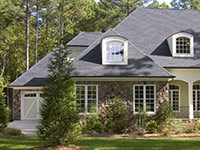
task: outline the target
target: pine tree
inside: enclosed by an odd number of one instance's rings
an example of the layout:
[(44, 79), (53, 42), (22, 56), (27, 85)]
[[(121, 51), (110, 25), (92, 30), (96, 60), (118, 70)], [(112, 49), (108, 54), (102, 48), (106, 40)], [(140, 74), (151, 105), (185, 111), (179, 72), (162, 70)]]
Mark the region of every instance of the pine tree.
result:
[(38, 136), (44, 141), (50, 144), (57, 145), (65, 145), (70, 143), (76, 138), (79, 133), (78, 126), (79, 119), (78, 110), (74, 108), (76, 108), (76, 98), (74, 90), (75, 90), (75, 83), (70, 76), (70, 74), (74, 68), (72, 66), (72, 62), (68, 60), (69, 52), (64, 46), (60, 46), (60, 47), (55, 49), (52, 53), (52, 57), (48, 66), (49, 70), (49, 74), (46, 80), (46, 84), (43, 90), (43, 96), (42, 96), (44, 100), (42, 104), (41, 110), (40, 110), (42, 118), (40, 122), (41, 124), (38, 128)]
[(102, 31), (105, 31), (109, 28), (115, 27), (118, 23), (126, 17), (133, 11), (137, 8), (140, 7), (145, 7), (143, 6), (152, 0), (100, 0), (98, 3), (99, 7), (98, 14), (98, 23)]

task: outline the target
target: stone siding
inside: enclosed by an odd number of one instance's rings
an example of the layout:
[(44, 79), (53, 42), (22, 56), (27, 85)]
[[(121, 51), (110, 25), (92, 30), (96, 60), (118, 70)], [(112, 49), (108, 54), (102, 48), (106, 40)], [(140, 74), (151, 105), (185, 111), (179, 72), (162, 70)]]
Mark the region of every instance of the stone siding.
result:
[[(98, 93), (99, 103), (113, 98), (115, 97), (119, 97), (126, 101), (130, 103), (133, 103), (133, 85), (136, 84), (155, 84), (156, 86), (156, 100), (157, 98), (156, 106), (158, 107), (160, 102), (164, 100), (164, 99), (168, 99), (169, 92), (168, 89), (168, 83), (165, 81), (159, 81), (153, 82), (145, 81), (147, 82), (137, 81), (77, 81), (76, 84), (94, 84), (98, 85)], [(40, 91), (38, 90), (17, 90), (15, 89), (13, 95), (14, 93), (14, 99), (13, 119), (16, 120), (20, 120), (21, 116), (21, 92), (24, 91)]]
[(161, 102), (166, 99), (167, 100), (168, 100), (169, 94), (168, 86), (168, 82), (164, 81), (149, 82), (149, 81), (144, 82), (140, 81), (77, 81), (76, 84), (94, 84), (98, 85), (98, 97), (99, 103), (103, 101), (105, 101), (111, 99), (115, 97), (119, 97), (123, 99), (125, 101), (133, 102), (133, 85), (136, 84), (155, 84), (156, 86), (156, 101), (157, 99), (156, 106), (158, 107), (160, 102)]

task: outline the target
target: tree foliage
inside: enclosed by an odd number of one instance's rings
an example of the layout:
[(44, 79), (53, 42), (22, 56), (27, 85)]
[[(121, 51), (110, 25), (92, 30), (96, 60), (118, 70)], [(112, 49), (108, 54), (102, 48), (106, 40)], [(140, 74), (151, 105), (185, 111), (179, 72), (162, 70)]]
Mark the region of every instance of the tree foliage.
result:
[(169, 8), (169, 4), (168, 6), (164, 1), (161, 5), (158, 1), (159, 0), (155, 0), (150, 4), (149, 3), (148, 7), (155, 8)]
[(193, 9), (199, 11), (200, 11), (200, 1), (198, 0), (172, 0), (171, 4), (172, 6), (172, 8), (183, 9)]
[(48, 76), (46, 80), (46, 84), (43, 90), (43, 101), (42, 106), (40, 112), (42, 118), (40, 122), (42, 124), (38, 126), (38, 136), (47, 143), (59, 145), (63, 145), (71, 143), (77, 136), (79, 132), (78, 127), (78, 123), (79, 119), (78, 110), (76, 110), (76, 97), (74, 92), (75, 86), (75, 82), (71, 79), (70, 74), (73, 69), (71, 62), (68, 58), (69, 52), (65, 47), (61, 45), (60, 47), (55, 49), (52, 53), (52, 57), (48, 66), (50, 74)]
[(5, 82), (2, 78), (0, 81), (0, 113), (1, 111), (0, 116), (0, 130), (4, 129), (6, 127), (6, 123), (8, 123), (9, 119), (9, 112), (7, 108), (6, 109), (5, 100), (5, 96), (3, 90), (4, 90), (4, 86), (7, 84)]

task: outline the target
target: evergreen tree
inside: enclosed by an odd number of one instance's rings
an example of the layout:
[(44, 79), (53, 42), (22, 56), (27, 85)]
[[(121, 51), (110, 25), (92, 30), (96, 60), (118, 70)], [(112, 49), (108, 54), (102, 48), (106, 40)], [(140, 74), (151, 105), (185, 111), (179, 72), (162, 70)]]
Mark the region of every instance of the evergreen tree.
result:
[(76, 108), (76, 98), (74, 90), (75, 90), (75, 83), (70, 76), (70, 74), (74, 68), (72, 66), (72, 62), (68, 59), (69, 51), (63, 46), (59, 46), (61, 47), (55, 49), (52, 53), (52, 57), (48, 66), (49, 70), (49, 74), (46, 80), (46, 84), (43, 90), (43, 96), (42, 96), (44, 100), (42, 104), (41, 110), (40, 110), (42, 118), (40, 122), (41, 124), (38, 128), (38, 136), (44, 141), (50, 144), (57, 145), (63, 145), (71, 143), (77, 136), (79, 132), (78, 127), (79, 118), (78, 111)]
[(100, 0), (98, 3), (99, 7), (98, 12), (98, 21), (97, 21), (101, 30), (104, 31), (105, 31), (109, 28), (114, 27), (122, 20), (138, 7), (142, 7), (150, 1), (151, 0)]

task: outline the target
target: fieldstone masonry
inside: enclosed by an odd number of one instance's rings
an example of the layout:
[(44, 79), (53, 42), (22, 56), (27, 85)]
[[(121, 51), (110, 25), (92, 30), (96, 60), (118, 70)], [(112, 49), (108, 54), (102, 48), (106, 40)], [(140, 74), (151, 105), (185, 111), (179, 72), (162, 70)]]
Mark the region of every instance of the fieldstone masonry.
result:
[(136, 84), (155, 84), (156, 86), (156, 99), (157, 101), (156, 106), (158, 107), (161, 101), (162, 102), (164, 100), (168, 100), (169, 96), (168, 82), (164, 81), (158, 81), (152, 82), (148, 81), (142, 82), (144, 81), (78, 81), (75, 83), (80, 84), (94, 84), (98, 85), (98, 96), (99, 102), (106, 101), (115, 97), (119, 97), (123, 99), (125, 101), (133, 102), (133, 85)]
[[(154, 81), (156, 82), (150, 81), (141, 82), (143, 81), (78, 81), (75, 83), (80, 84), (94, 84), (98, 85), (98, 93), (99, 103), (111, 99), (115, 97), (119, 97), (126, 101), (130, 103), (133, 103), (133, 85), (136, 84), (155, 84), (156, 86), (156, 95), (157, 101), (156, 106), (158, 107), (160, 102), (164, 100), (164, 99), (168, 99), (169, 92), (168, 89), (168, 82), (164, 81)], [(14, 102), (13, 119), (16, 120), (20, 120), (21, 116), (20, 117), (21, 111), (21, 91), (40, 91), (38, 90), (16, 90), (15, 88), (14, 93)]]

